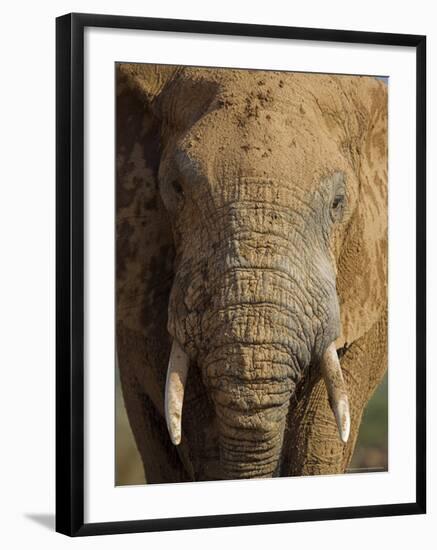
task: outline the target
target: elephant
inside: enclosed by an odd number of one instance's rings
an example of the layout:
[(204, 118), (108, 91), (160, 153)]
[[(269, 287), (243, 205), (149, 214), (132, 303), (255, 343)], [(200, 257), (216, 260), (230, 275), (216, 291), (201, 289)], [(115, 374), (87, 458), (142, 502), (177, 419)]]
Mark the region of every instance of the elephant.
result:
[(387, 369), (387, 273), (388, 269), (387, 174), (387, 84), (373, 77), (128, 63), (116, 63), (116, 349), (126, 410), (148, 483), (264, 478), (344, 473), (351, 460), (364, 409)]

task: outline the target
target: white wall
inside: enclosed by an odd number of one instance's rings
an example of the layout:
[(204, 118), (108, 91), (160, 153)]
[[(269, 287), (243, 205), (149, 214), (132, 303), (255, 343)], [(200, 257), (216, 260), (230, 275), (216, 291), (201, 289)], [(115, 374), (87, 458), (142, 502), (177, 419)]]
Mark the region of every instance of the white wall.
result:
[[(302, 26), (424, 34), (428, 34), (428, 57), (434, 61), (434, 71), (429, 63), (429, 98), (437, 93), (435, 64), (437, 37), (432, 1), (420, 0), (403, 5), (398, 1), (368, 0), (362, 3), (338, 0), (301, 2), (220, 0), (216, 5), (206, 2), (161, 0), (155, 3), (107, 0), (104, 4), (94, 0), (70, 1), (60, 0), (49, 5), (38, 2), (7, 2), (2, 7), (1, 54), (2, 59), (0, 115), (2, 166), (0, 212), (1, 265), (0, 276), (0, 310), (2, 357), (0, 376), (1, 449), (0, 456), (0, 541), (4, 548), (18, 548), (26, 544), (47, 549), (71, 546), (109, 548), (125, 545), (129, 548), (155, 547), (210, 548), (248, 546), (255, 548), (276, 544), (289, 548), (308, 543), (310, 547), (337, 548), (347, 545), (357, 550), (371, 547), (431, 548), (436, 535), (437, 511), (436, 478), (432, 465), (436, 460), (436, 429), (429, 430), (429, 514), (425, 516), (345, 521), (93, 538), (74, 541), (53, 532), (54, 490), (54, 153), (55, 92), (54, 65), (55, 16), (72, 11), (193, 19), (222, 20)], [(429, 309), (437, 304), (437, 291), (432, 281), (437, 279), (436, 243), (437, 223), (432, 206), (437, 204), (437, 188), (429, 187)], [(436, 181), (437, 163), (432, 155), (437, 145), (436, 105), (429, 101), (429, 182)], [(437, 389), (436, 352), (429, 346), (429, 396)], [(437, 335), (434, 316), (429, 315), (429, 341), (434, 342)], [(436, 400), (429, 399), (429, 425), (437, 418)]]

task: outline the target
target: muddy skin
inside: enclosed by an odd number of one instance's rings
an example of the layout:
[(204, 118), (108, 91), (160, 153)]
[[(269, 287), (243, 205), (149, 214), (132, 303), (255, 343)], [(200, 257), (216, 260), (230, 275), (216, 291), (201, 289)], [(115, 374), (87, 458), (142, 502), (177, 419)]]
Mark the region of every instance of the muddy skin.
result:
[[(117, 77), (117, 347), (122, 385), (127, 412), (149, 483), (339, 473), (345, 471), (351, 459), (363, 411), (387, 368), (387, 87), (373, 78), (118, 64)], [(190, 365), (183, 407), (181, 444), (176, 447), (170, 441), (164, 418), (164, 396), (167, 365), (173, 339), (177, 340), (189, 358)], [(341, 353), (341, 364), (351, 406), (351, 433), (347, 444), (341, 442), (318, 365), (327, 347), (333, 342)]]

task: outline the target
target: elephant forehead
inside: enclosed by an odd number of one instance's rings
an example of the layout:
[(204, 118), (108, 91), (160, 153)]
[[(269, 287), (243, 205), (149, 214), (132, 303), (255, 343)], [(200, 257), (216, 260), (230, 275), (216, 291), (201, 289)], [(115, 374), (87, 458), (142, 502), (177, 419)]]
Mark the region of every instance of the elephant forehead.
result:
[(244, 126), (238, 125), (236, 114), (228, 111), (210, 113), (186, 137), (177, 156), (183, 169), (190, 178), (200, 174), (207, 176), (208, 180), (235, 180), (242, 177), (249, 177), (291, 182), (305, 188), (317, 186), (320, 180), (335, 171), (344, 171), (347, 167), (336, 142), (327, 134), (310, 121), (302, 122), (291, 114), (285, 117), (265, 109), (260, 112), (260, 120), (248, 120)]

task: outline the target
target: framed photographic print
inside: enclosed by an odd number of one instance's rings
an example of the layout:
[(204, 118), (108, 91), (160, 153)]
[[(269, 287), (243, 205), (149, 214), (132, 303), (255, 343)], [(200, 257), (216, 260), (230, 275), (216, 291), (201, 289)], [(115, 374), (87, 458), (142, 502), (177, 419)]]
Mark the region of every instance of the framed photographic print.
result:
[(69, 13), (57, 19), (57, 531), (73, 536), (425, 513), (425, 36), (421, 36)]

